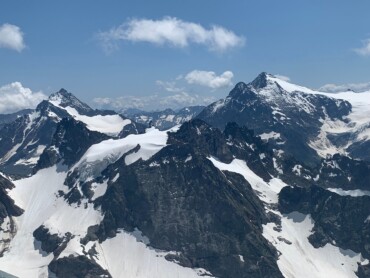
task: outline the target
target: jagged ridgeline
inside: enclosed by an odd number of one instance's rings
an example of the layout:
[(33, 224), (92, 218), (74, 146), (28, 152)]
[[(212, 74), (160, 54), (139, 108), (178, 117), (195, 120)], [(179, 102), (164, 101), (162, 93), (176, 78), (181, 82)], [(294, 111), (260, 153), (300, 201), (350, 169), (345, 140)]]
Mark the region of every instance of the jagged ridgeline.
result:
[(287, 82), (267, 73), (263, 73), (250, 83), (239, 82), (225, 98), (205, 107), (187, 107), (178, 111), (167, 110), (159, 112), (125, 111), (125, 116), (113, 111), (94, 110), (63, 89), (41, 102), (36, 109), (0, 117), (0, 277), (269, 277), (370, 277), (370, 186), (369, 115), (370, 108), (369, 93), (346, 92), (333, 95), (319, 92)]

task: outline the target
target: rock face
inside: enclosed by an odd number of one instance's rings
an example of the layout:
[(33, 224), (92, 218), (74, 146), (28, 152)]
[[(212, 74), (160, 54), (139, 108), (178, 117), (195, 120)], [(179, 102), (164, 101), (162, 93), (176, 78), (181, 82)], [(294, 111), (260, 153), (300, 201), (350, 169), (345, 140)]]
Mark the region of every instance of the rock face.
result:
[(286, 187), (281, 190), (279, 197), (279, 204), (281, 213), (288, 213), (296, 211), (306, 214), (310, 214), (315, 222), (313, 233), (309, 238), (313, 246), (317, 248), (325, 246), (325, 244), (334, 242), (343, 249), (349, 249), (366, 257), (370, 256), (370, 223), (369, 219), (370, 205), (370, 196), (355, 197), (347, 196), (342, 196), (316, 186), (312, 186), (308, 188), (292, 187)]
[(310, 148), (310, 142), (319, 136), (322, 124), (322, 120), (327, 118), (334, 121), (337, 119), (343, 120), (351, 111), (351, 106), (349, 102), (334, 99), (321, 95), (310, 94), (299, 92), (289, 92), (283, 89), (278, 83), (274, 81), (271, 75), (262, 72), (255, 80), (248, 84), (242, 82), (238, 83), (225, 99), (215, 102), (203, 110), (197, 117), (205, 121), (213, 126), (223, 129), (228, 122), (235, 122), (242, 126), (244, 125), (251, 129), (264, 140), (269, 141), (273, 148), (284, 151), (285, 155), (292, 156), (303, 164), (314, 165), (319, 162), (319, 157), (314, 149)]
[(11, 240), (16, 233), (16, 226), (14, 222), (13, 218), (19, 216), (23, 213), (23, 210), (15, 204), (13, 199), (9, 196), (7, 191), (14, 188), (14, 184), (4, 175), (0, 172), (0, 232), (1, 236), (0, 241), (0, 257), (2, 257), (3, 253), (7, 251)]
[(337, 154), (332, 157), (326, 158), (328, 159), (323, 159), (320, 168), (316, 170), (318, 179), (318, 183), (325, 188), (340, 188), (346, 190), (354, 190), (358, 189), (363, 190), (370, 190), (369, 180), (370, 178), (370, 162), (354, 159), (341, 155)]
[[(262, 236), (262, 224), (268, 220), (263, 207), (250, 186), (241, 176), (230, 172), (225, 174), (217, 170), (207, 158), (213, 155), (230, 162), (233, 157), (225, 135), (201, 121), (197, 120), (183, 124), (178, 132), (169, 134), (168, 145), (146, 162), (142, 161), (124, 167), (124, 158), (109, 166), (104, 173), (105, 177), (113, 177), (119, 173), (119, 178), (109, 186), (105, 195), (95, 201), (95, 205), (101, 207), (104, 212), (104, 218), (99, 227), (91, 227), (89, 235), (91, 239), (98, 238), (103, 241), (110, 237), (114, 237), (119, 227), (132, 232), (136, 227), (150, 239), (150, 246), (163, 250), (179, 251), (179, 255), (172, 255), (170, 259), (178, 261), (184, 266), (196, 268), (200, 267), (208, 270), (217, 277), (282, 277), (275, 262), (277, 254)], [(243, 135), (246, 130), (233, 125), (228, 128), (228, 132)], [(253, 157), (246, 147), (242, 155)], [(245, 138), (251, 135), (245, 133)], [(242, 255), (243, 261), (239, 260)]]
[(136, 122), (148, 127), (149, 126), (153, 126), (161, 130), (166, 130), (175, 126), (181, 124), (194, 118), (206, 107), (203, 106), (189, 106), (191, 107), (186, 107), (179, 110), (175, 111), (171, 109), (167, 109), (162, 111), (155, 112), (135, 111), (137, 110), (122, 112), (125, 116), (132, 119)]

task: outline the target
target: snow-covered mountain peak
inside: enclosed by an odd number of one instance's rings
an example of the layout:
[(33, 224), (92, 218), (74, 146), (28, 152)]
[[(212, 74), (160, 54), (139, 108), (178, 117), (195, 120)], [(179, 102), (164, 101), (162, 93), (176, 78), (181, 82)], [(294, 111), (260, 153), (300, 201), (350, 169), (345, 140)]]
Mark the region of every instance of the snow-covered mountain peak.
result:
[(73, 95), (73, 94), (62, 88), (58, 92), (54, 93), (49, 96), (48, 102), (54, 105), (55, 106), (63, 108), (70, 107), (76, 109), (79, 113), (84, 114), (88, 114), (93, 112), (93, 109), (86, 104), (81, 101)]
[(289, 93), (296, 92), (306, 93), (310, 94), (317, 93), (321, 93), (319, 92), (306, 87), (294, 84), (287, 80), (280, 77), (279, 76), (264, 72), (262, 72), (251, 82), (248, 84), (252, 87), (257, 91), (269, 89), (274, 89), (278, 88), (283, 90)]
[(242, 95), (247, 92), (250, 93), (252, 92), (256, 94), (260, 93), (262, 91), (267, 91), (265, 90), (273, 91), (277, 91), (281, 90), (281, 87), (277, 81), (276, 83), (274, 79), (275, 77), (274, 76), (265, 72), (262, 72), (251, 82), (247, 84), (243, 82), (238, 82), (235, 86), (230, 95), (232, 97), (239, 95), (241, 93)]
[(269, 85), (270, 82), (269, 78), (271, 75), (265, 72), (261, 72), (251, 83), (248, 84), (250, 85), (254, 88), (258, 90), (264, 88)]
[(295, 92), (301, 92), (310, 94), (315, 93), (319, 93), (315, 91), (306, 87), (294, 84), (273, 75), (269, 74), (267, 77), (269, 83), (275, 83), (277, 84), (286, 91), (290, 93)]
[(60, 110), (60, 112), (65, 113), (77, 120), (85, 123), (90, 130), (96, 131), (112, 136), (118, 136), (125, 126), (131, 124), (132, 120), (126, 119), (120, 115), (112, 111), (103, 111), (95, 110), (90, 107), (86, 104), (81, 101), (71, 93), (65, 90), (66, 89), (62, 89), (57, 92), (49, 96), (48, 104), (52, 104), (52, 105)]

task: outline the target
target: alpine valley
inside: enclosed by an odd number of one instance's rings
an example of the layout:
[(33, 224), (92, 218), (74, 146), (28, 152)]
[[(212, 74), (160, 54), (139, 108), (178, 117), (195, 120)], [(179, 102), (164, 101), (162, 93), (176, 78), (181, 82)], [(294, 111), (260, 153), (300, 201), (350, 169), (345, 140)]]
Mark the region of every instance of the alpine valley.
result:
[(167, 110), (153, 113), (138, 111), (122, 115), (113, 111), (93, 109), (63, 89), (41, 102), (35, 110), (24, 110), (12, 115), (0, 115), (0, 277), (66, 277), (160, 278), (187, 277), (266, 277), (311, 278), (370, 277), (370, 92), (358, 93), (351, 91), (334, 94), (324, 93), (293, 84), (266, 73), (262, 73), (250, 83), (239, 82), (225, 98), (204, 107), (188, 107), (178, 111)]

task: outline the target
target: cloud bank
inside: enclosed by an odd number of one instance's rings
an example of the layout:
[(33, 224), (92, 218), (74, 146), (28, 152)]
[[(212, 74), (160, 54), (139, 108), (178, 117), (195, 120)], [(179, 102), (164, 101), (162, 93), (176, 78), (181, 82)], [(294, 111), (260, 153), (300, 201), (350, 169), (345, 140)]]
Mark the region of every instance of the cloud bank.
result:
[(129, 96), (114, 98), (97, 98), (93, 99), (94, 104), (99, 108), (108, 109), (113, 109), (117, 111), (122, 111), (126, 109), (133, 108), (144, 110), (146, 111), (161, 110), (168, 108), (177, 109), (182, 108), (186, 106), (203, 105), (207, 105), (217, 100), (213, 97), (207, 96), (202, 96), (195, 94), (191, 94), (186, 92), (182, 92), (167, 96), (161, 96), (157, 94), (156, 95), (137, 97), (139, 96)]
[(167, 45), (179, 48), (184, 48), (192, 44), (202, 45), (211, 51), (224, 52), (233, 48), (243, 46), (245, 42), (245, 37), (237, 35), (233, 32), (221, 26), (213, 25), (208, 29), (197, 23), (189, 22), (173, 17), (165, 17), (159, 20), (145, 19), (132, 19), (117, 27), (112, 28), (107, 31), (98, 33), (98, 38), (106, 52), (111, 52), (119, 48), (119, 41), (142, 42), (151, 43), (157, 45)]
[(173, 93), (178, 93), (185, 90), (183, 89), (185, 88), (178, 88), (175, 81), (165, 81), (157, 80), (156, 83), (159, 86), (165, 90), (165, 91)]
[(24, 40), (23, 37), (23, 33), (19, 27), (14, 25), (9, 24), (5, 23), (7, 24), (0, 25), (0, 48), (6, 48), (20, 52), (25, 48)]
[(19, 82), (14, 82), (0, 87), (0, 113), (4, 114), (7, 113), (12, 113), (24, 109), (30, 108), (34, 108), (43, 100), (48, 97), (41, 92), (32, 92), (31, 89), (23, 87), (23, 85)]
[(370, 91), (370, 82), (365, 82), (367, 83), (352, 83), (337, 85), (339, 84), (327, 84), (323, 86), (318, 89), (320, 91), (326, 92), (333, 93), (343, 92), (348, 90), (352, 90), (356, 92), (361, 92)]

